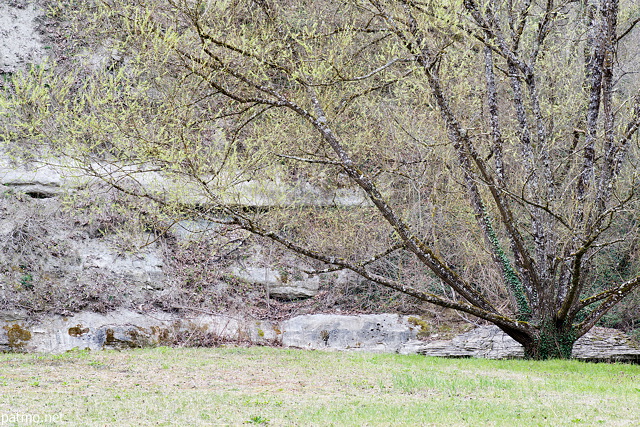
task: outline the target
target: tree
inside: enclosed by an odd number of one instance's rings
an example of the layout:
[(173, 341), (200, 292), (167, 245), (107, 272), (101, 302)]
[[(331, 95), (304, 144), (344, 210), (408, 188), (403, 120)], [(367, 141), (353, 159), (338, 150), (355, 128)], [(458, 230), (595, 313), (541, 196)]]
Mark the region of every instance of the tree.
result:
[[(421, 1), (403, 0), (324, 0), (304, 3), (285, 0), (133, 0), (103, 0), (85, 7), (60, 3), (53, 14), (83, 24), (70, 32), (92, 52), (106, 52), (99, 61), (82, 61), (80, 57), (15, 77), (6, 108), (14, 114), (7, 131), (10, 140), (41, 145), (75, 160), (73, 164), (124, 192), (149, 199), (173, 216), (193, 215), (245, 229), (323, 264), (316, 273), (348, 269), (371, 281), (429, 303), (458, 310), (492, 322), (521, 344), (529, 358), (570, 357), (573, 343), (640, 284), (638, 271), (631, 269), (618, 281), (593, 289), (599, 257), (611, 251), (637, 257), (638, 160), (640, 111), (637, 83), (628, 67), (640, 10), (633, 3), (614, 0), (508, 0)], [(306, 188), (358, 188), (368, 201), (357, 206), (321, 202), (317, 209), (299, 201)], [(261, 194), (288, 193), (272, 208), (243, 209), (241, 198), (249, 188)]]

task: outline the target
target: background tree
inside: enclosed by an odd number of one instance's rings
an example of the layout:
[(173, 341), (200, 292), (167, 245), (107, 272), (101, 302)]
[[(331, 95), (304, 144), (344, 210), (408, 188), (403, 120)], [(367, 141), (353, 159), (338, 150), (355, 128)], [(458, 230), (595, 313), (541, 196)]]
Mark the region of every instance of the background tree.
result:
[[(5, 107), (13, 116), (7, 131), (10, 141), (37, 144), (124, 192), (150, 199), (171, 216), (197, 216), (261, 235), (322, 264), (316, 273), (348, 269), (371, 281), (430, 303), (458, 310), (492, 322), (524, 346), (527, 358), (570, 357), (573, 342), (589, 330), (604, 314), (640, 285), (640, 276), (634, 267), (595, 290), (591, 285), (601, 274), (599, 260), (614, 253), (637, 258), (638, 138), (640, 103), (629, 47), (640, 12), (633, 2), (601, 1), (471, 0), (460, 1), (358, 0), (286, 1), (108, 0), (85, 6), (62, 3), (51, 10), (64, 22), (82, 23), (69, 31), (76, 43), (72, 59), (16, 77)], [(361, 203), (326, 203), (318, 191), (334, 194), (356, 187), (367, 199)], [(250, 190), (255, 209), (244, 209)]]

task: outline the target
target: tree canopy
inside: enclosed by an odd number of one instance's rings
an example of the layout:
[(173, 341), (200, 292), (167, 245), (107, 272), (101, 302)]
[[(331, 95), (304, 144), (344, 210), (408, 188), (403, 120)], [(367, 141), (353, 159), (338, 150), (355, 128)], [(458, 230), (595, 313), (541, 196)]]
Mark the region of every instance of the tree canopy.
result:
[[(640, 274), (631, 261), (638, 256), (638, 205), (640, 98), (637, 71), (639, 6), (630, 1), (606, 0), (420, 0), (217, 0), (100, 0), (86, 5), (60, 2), (50, 12), (67, 27), (67, 59), (14, 77), (2, 104), (12, 117), (7, 121), (7, 139), (21, 146), (38, 145), (122, 191), (149, 199), (173, 216), (193, 215), (250, 231), (320, 263), (317, 274), (346, 268), (376, 283), (433, 304), (462, 311), (494, 323), (524, 346), (528, 358), (570, 357), (572, 345), (608, 311), (640, 285)], [(602, 265), (613, 257), (626, 263), (613, 280), (603, 281)], [(249, 197), (257, 209), (245, 208)]]

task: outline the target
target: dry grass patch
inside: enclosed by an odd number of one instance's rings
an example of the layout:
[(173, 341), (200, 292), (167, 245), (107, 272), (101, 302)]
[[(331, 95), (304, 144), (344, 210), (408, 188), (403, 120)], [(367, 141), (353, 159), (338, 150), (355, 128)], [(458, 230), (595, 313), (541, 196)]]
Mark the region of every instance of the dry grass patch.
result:
[(233, 425), (246, 424), (297, 425), (540, 425), (640, 425), (640, 366), (615, 364), (611, 365), (561, 361), (541, 362), (434, 359), (417, 356), (381, 355), (361, 353), (333, 353), (267, 348), (239, 348), (191, 349), (158, 348), (121, 352), (73, 352), (55, 356), (0, 354), (0, 415), (21, 414), (57, 415), (66, 425)]

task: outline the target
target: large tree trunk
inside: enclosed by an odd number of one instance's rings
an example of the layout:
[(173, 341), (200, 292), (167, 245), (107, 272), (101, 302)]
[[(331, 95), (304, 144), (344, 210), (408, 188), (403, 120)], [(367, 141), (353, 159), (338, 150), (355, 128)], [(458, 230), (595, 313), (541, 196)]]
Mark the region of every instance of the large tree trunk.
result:
[(526, 359), (544, 360), (549, 359), (571, 359), (573, 346), (578, 336), (572, 327), (564, 325), (558, 325), (554, 322), (550, 320), (544, 323), (533, 335), (524, 336), (520, 335), (514, 338), (524, 346), (524, 355)]

